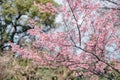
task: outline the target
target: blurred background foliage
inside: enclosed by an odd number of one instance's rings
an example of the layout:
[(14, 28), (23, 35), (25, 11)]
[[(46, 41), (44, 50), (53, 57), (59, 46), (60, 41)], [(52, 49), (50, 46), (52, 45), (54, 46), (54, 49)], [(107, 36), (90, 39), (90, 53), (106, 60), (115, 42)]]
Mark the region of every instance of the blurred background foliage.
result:
[(37, 19), (36, 21), (39, 26), (42, 25), (46, 27), (51, 27), (49, 28), (53, 27), (55, 19), (55, 16), (57, 13), (53, 15), (49, 12), (41, 12), (38, 7), (34, 5), (34, 1), (36, 1), (39, 5), (39, 3), (41, 4), (45, 4), (49, 2), (52, 3), (53, 7), (55, 7), (59, 5), (53, 0), (2, 0), (0, 3), (0, 49), (2, 52), (5, 46), (5, 43), (9, 42), (7, 41), (15, 42), (14, 37), (15, 39), (15, 35), (23, 34), (26, 35), (26, 31), (32, 28), (26, 23), (30, 20), (28, 19)]
[[(37, 17), (44, 21), (47, 21), (48, 18), (52, 16), (51, 13), (48, 13), (44, 12), (46, 13), (42, 13), (38, 10), (40, 9), (34, 5), (33, 6), (34, 1), (38, 2), (39, 3), (45, 4), (49, 2), (51, 2), (55, 8), (56, 5), (57, 7), (57, 3), (56, 3), (52, 0), (3, 0), (2, 6), (2, 10), (3, 16), (7, 21), (8, 19), (8, 23), (10, 21), (11, 23), (11, 20), (15, 17), (13, 16), (17, 16), (21, 15), (19, 16), (26, 15), (27, 15), (31, 17)], [(49, 25), (53, 23), (54, 19), (55, 18), (51, 18), (51, 23), (44, 23), (48, 25)], [(50, 14), (49, 15), (49, 16), (46, 15)]]
[[(20, 57), (19, 58), (15, 58), (13, 55), (13, 52), (9, 51), (10, 52), (5, 51), (7, 52), (4, 52), (8, 54), (2, 54), (4, 55), (0, 56), (0, 80), (92, 80), (96, 78), (96, 80), (119, 80), (120, 78), (120, 74), (116, 73), (118, 72), (113, 71), (109, 72), (108, 67), (104, 68), (107, 69), (104, 71), (106, 71), (104, 75), (105, 76), (94, 75), (96, 74), (90, 75), (85, 75), (85, 76), (82, 74), (76, 76), (76, 71), (78, 72), (82, 70), (80, 70), (72, 71), (67, 68), (68, 67), (62, 66), (54, 67), (46, 66), (42, 66), (37, 63), (36, 63), (32, 60), (28, 59), (24, 59)], [(81, 71), (84, 73), (87, 71)], [(93, 78), (93, 79), (91, 78), (92, 76)]]

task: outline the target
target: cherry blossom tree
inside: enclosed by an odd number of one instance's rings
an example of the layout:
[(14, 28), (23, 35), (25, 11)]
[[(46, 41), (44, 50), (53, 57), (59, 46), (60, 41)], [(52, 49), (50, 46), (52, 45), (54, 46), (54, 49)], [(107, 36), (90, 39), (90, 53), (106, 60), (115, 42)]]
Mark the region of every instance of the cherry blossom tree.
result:
[[(84, 77), (89, 76), (90, 80), (99, 80), (94, 77), (91, 75), (95, 75), (109, 79), (111, 79), (108, 75), (112, 73), (114, 71), (119, 74), (120, 74), (120, 59), (119, 61), (120, 54), (119, 56), (120, 50), (120, 28), (118, 24), (119, 24), (119, 16), (117, 16), (117, 12), (119, 11), (119, 8), (107, 8), (106, 12), (105, 10), (104, 12), (105, 7), (103, 7), (102, 3), (101, 5), (99, 0), (64, 0), (64, 2), (63, 6), (55, 10), (53, 9), (48, 9), (39, 5), (40, 9), (43, 9), (43, 13), (45, 11), (51, 12), (52, 14), (56, 13), (53, 11), (57, 11), (61, 15), (62, 19), (62, 23), (63, 29), (58, 31), (54, 30), (56, 29), (51, 29), (50, 31), (45, 33), (41, 27), (34, 25), (31, 26), (35, 28), (33, 29), (28, 30), (28, 33), (33, 36), (36, 36), (36, 40), (33, 44), (34, 49), (22, 48), (19, 47), (19, 45), (15, 45), (12, 43), (10, 43), (14, 52), (18, 52), (23, 58), (27, 58), (32, 59), (36, 62), (42, 66), (48, 66), (54, 68), (54, 67), (63, 66), (69, 69), (69, 70), (71, 74), (75, 74), (74, 75), (79, 77), (84, 76)], [(62, 79), (69, 79), (69, 75), (67, 75), (67, 76)], [(120, 7), (119, 3), (115, 6)], [(39, 4), (35, 3), (37, 7), (38, 5)], [(46, 5), (51, 6), (49, 3)]]

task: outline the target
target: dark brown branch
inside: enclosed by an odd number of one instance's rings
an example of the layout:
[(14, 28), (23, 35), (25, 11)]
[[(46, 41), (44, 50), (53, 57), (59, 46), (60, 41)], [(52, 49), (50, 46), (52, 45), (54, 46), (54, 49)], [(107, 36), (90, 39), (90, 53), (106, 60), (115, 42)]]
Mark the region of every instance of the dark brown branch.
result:
[(76, 23), (79, 35), (79, 43), (81, 47), (81, 34), (78, 23), (77, 22), (78, 22), (77, 18), (76, 18), (73, 10), (68, 0), (67, 1), (70, 8), (70, 10), (73, 16), (75, 21), (76, 21)]
[(120, 71), (105, 61), (100, 59), (97, 55), (84, 49), (80, 47), (75, 45), (75, 47), (80, 49), (84, 51), (85, 52), (89, 53), (96, 57), (97, 60), (102, 62), (106, 64), (106, 65), (110, 67), (114, 70), (120, 74)]
[(116, 5), (118, 5), (118, 3), (110, 0), (104, 0), (102, 1), (106, 1)]

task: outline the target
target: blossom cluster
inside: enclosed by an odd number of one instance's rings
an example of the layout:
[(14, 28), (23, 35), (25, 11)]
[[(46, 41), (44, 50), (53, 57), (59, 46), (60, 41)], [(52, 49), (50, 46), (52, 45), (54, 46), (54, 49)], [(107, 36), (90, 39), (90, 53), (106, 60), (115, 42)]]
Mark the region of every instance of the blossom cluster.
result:
[(42, 13), (47, 12), (52, 14), (53, 15), (54, 15), (56, 11), (54, 7), (53, 8), (53, 4), (49, 2), (45, 4), (39, 3), (38, 4), (35, 0), (34, 2), (34, 6), (37, 6), (38, 7), (40, 12)]

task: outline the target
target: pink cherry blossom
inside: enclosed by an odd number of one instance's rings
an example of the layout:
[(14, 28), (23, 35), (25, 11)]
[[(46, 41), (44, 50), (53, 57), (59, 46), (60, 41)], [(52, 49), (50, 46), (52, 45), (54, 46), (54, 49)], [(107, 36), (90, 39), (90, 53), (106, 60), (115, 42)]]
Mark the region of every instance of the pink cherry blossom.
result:
[[(119, 68), (119, 63), (115, 62), (115, 66), (110, 64), (113, 60), (114, 59), (107, 56), (112, 55), (113, 55), (117, 53), (120, 53), (120, 47), (119, 26), (115, 26), (118, 22), (119, 21), (116, 14), (116, 10), (111, 10), (111, 9), (105, 12), (100, 14), (98, 11), (100, 11), (99, 7), (103, 6), (99, 4), (101, 3), (96, 2), (92, 3), (93, 0), (65, 0), (63, 7), (58, 9), (57, 12), (61, 13), (63, 17), (63, 20), (65, 24), (65, 29), (64, 31), (54, 32), (55, 31), (50, 31), (47, 33), (43, 32), (41, 28), (34, 27), (34, 29), (27, 30), (29, 34), (37, 37), (38, 39), (34, 42), (32, 46), (34, 46), (38, 48), (41, 47), (46, 51), (44, 54), (40, 53), (35, 52), (31, 50), (26, 49), (22, 49), (17, 45), (13, 45), (11, 42), (10, 45), (12, 46), (12, 50), (21, 54), (25, 58), (29, 58), (39, 62), (39, 64), (46, 66), (54, 67), (59, 66), (64, 66), (68, 68), (72, 71), (72, 70), (78, 72), (75, 70), (86, 70), (86, 72), (79, 72), (79, 74), (88, 75), (94, 74), (100, 76), (104, 74), (104, 71), (105, 67), (109, 66), (111, 71), (113, 70), (119, 73), (120, 67)], [(54, 13), (55, 11), (51, 3), (46, 3), (45, 5), (34, 2), (34, 5), (39, 7), (39, 9), (43, 11), (40, 12), (47, 12)], [(96, 77), (92, 77), (91, 80), (98, 80), (98, 78)], [(111, 45), (115, 45), (114, 50), (109, 49), (113, 46)], [(79, 19), (82, 19), (81, 23), (78, 23)]]

